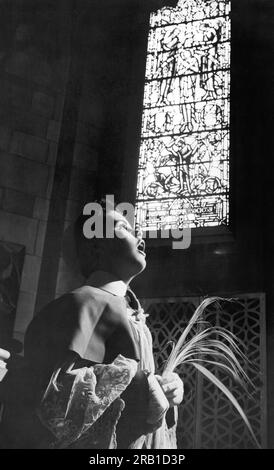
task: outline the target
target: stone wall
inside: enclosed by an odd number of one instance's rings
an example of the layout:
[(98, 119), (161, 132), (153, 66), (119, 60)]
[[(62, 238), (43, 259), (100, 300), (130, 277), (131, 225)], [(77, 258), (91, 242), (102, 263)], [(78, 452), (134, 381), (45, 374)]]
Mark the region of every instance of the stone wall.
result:
[[(56, 19), (61, 13), (62, 2), (47, 2), (47, 7), (38, 1), (36, 8), (33, 2), (25, 2), (23, 9), (19, 2), (1, 2), (1, 33), (5, 38), (3, 49), (0, 53), (0, 238), (5, 241), (12, 242), (25, 246), (25, 256), (15, 324), (15, 336), (20, 340), (29, 321), (33, 316), (45, 236), (57, 154), (59, 134), (62, 117), (68, 62), (67, 47), (67, 32), (57, 28)], [(46, 23), (54, 20), (56, 24), (51, 24), (51, 29)]]

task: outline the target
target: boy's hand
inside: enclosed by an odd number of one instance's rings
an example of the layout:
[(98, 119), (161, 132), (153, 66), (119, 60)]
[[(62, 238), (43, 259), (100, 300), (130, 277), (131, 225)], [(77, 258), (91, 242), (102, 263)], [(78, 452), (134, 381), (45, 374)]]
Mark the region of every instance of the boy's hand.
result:
[(182, 402), (184, 394), (184, 385), (178, 374), (174, 372), (170, 372), (163, 377), (158, 375), (155, 376), (160, 384), (165, 395), (169, 403), (169, 407), (173, 407), (178, 405)]

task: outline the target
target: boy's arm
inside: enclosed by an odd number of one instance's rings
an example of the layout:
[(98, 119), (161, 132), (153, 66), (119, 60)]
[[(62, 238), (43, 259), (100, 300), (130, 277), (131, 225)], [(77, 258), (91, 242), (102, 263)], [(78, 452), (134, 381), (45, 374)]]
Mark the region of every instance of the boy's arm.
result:
[[(134, 344), (125, 324), (120, 322), (115, 323), (116, 317), (112, 320), (111, 312), (104, 312), (104, 306), (91, 301), (83, 302), (77, 296), (68, 295), (60, 302), (51, 304), (50, 321), (44, 328), (42, 317), (35, 319), (26, 336), (26, 349), (27, 357), (35, 367), (36, 371), (41, 372), (42, 380), (40, 395), (48, 388), (52, 376), (58, 371), (58, 384), (60, 391), (68, 377), (68, 371), (95, 366), (99, 364), (107, 365), (113, 361), (120, 351), (125, 358), (138, 360)], [(125, 407), (118, 425), (117, 440), (127, 442), (138, 437), (144, 433), (144, 426), (147, 413), (148, 395), (148, 387), (146, 375), (141, 371), (136, 373), (132, 380), (121, 395), (121, 399), (125, 402)], [(105, 335), (99, 335), (102, 330)]]
[[(50, 430), (55, 438), (55, 446), (63, 448), (71, 445), (89, 433), (89, 442), (91, 446), (98, 440), (97, 431), (106, 425), (105, 434), (109, 433), (108, 425), (112, 426), (111, 435), (116, 437), (118, 447), (127, 448), (130, 444), (144, 433), (145, 407), (147, 402), (145, 377), (142, 372), (137, 372), (137, 364), (134, 360), (125, 358), (120, 355), (110, 364), (93, 364), (89, 361), (83, 360), (75, 353), (71, 353), (59, 368), (54, 372), (50, 381), (37, 408), (37, 414), (44, 426)], [(102, 438), (95, 446), (104, 446), (104, 432)], [(101, 424), (97, 423), (100, 417)]]

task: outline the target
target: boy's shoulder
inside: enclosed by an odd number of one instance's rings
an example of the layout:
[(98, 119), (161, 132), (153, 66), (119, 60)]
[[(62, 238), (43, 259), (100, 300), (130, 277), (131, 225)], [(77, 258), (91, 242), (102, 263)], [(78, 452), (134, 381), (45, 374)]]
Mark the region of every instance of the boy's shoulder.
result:
[(64, 300), (71, 299), (79, 306), (83, 305), (87, 303), (106, 303), (108, 299), (105, 292), (102, 290), (98, 288), (92, 286), (86, 285), (84, 285), (80, 287), (71, 291), (63, 296)]
[(86, 309), (91, 310), (96, 310), (102, 312), (102, 310), (113, 311), (117, 314), (117, 310), (120, 311), (123, 306), (122, 298), (121, 298), (99, 288), (87, 285), (84, 285), (64, 295), (63, 301), (68, 303), (72, 303), (77, 311), (78, 310)]
[[(93, 335), (96, 327), (97, 341), (99, 336), (102, 336), (112, 332), (121, 323), (123, 318), (121, 306), (117, 298), (99, 289), (89, 286), (83, 286), (74, 290), (59, 297), (48, 304), (34, 317), (27, 330), (25, 338), (25, 351), (29, 357), (33, 357), (33, 351), (44, 351), (45, 348), (49, 349), (49, 343), (53, 352), (57, 350), (72, 350), (78, 353), (82, 357), (91, 358), (91, 355), (86, 356), (86, 350)], [(93, 359), (96, 356), (93, 350)]]
[(53, 323), (57, 323), (62, 317), (67, 321), (71, 318), (75, 319), (88, 316), (93, 321), (101, 317), (104, 311), (108, 312), (108, 316), (118, 319), (120, 316), (123, 305), (120, 298), (112, 295), (101, 289), (88, 285), (84, 285), (80, 287), (62, 295), (45, 306), (38, 314), (35, 318), (38, 322), (39, 319), (44, 319), (48, 321), (53, 320)]

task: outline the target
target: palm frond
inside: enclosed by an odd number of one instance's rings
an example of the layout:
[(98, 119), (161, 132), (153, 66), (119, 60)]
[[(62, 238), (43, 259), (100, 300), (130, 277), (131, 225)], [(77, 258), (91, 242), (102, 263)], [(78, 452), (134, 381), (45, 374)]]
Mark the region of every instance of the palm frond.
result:
[(184, 344), (185, 340), (192, 328), (195, 323), (199, 320), (203, 313), (206, 307), (208, 307), (208, 306), (216, 301), (221, 300), (221, 298), (219, 297), (212, 297), (204, 300), (197, 308), (194, 313), (192, 317), (182, 334), (177, 343), (173, 349), (166, 364), (165, 369), (166, 372), (171, 371), (174, 369), (173, 364), (181, 348)]
[(248, 419), (246, 415), (236, 399), (226, 386), (213, 374), (210, 371), (200, 364), (193, 362), (193, 364), (196, 368), (198, 370), (214, 384), (227, 396), (230, 401), (238, 411), (249, 430), (252, 437), (258, 448), (261, 448), (260, 444), (257, 439), (255, 435)]
[[(233, 333), (226, 329), (219, 326), (214, 327), (210, 323), (203, 320), (202, 316), (205, 309), (214, 302), (218, 302), (222, 300), (230, 301), (232, 299), (223, 299), (219, 297), (211, 297), (205, 299), (197, 308), (176, 344), (172, 341), (172, 350), (164, 367), (163, 375), (173, 371), (179, 366), (183, 364), (191, 364), (201, 373), (224, 393), (239, 413), (249, 430), (256, 446), (261, 447), (254, 433), (246, 415), (236, 399), (227, 387), (210, 371), (205, 366), (206, 364), (214, 366), (221, 369), (229, 375), (244, 388), (246, 393), (251, 396), (247, 389), (247, 384), (255, 388), (252, 382), (241, 365), (240, 360), (246, 364), (250, 362), (242, 350), (245, 346)], [(192, 329), (195, 324), (205, 328), (198, 331), (189, 339), (187, 339)]]

